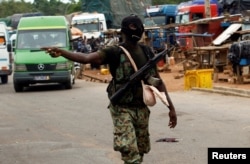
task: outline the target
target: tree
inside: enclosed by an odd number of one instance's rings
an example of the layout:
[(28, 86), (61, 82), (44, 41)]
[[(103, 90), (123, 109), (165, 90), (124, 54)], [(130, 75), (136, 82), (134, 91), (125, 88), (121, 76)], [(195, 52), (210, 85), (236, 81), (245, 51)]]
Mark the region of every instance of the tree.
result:
[[(36, 0), (32, 3), (28, 2), (23, 1), (25, 0), (17, 1), (12, 0), (6, 1), (5, 0), (0, 2), (0, 18), (4, 18), (19, 13), (24, 13), (39, 12), (44, 14), (42, 15), (65, 15), (70, 13), (82, 11), (82, 8), (81, 10), (83, 0), (78, 0), (76, 3), (76, 0), (70, 0), (70, 2), (66, 4), (58, 0)], [(189, 0), (152, 0), (152, 5), (171, 4), (178, 4), (181, 2), (187, 1)]]
[(80, 0), (76, 4), (75, 0), (71, 0), (70, 3), (68, 3), (66, 4), (60, 1), (56, 0), (33, 0), (35, 1), (32, 3), (23, 1), (25, 0), (17, 1), (11, 0), (7, 1), (3, 0), (5, 1), (0, 2), (0, 18), (3, 18), (14, 15), (15, 14), (22, 13), (26, 13), (39, 12), (44, 14), (42, 15), (64, 15), (66, 7), (70, 5), (70, 6), (67, 11), (70, 13), (72, 12), (79, 11), (80, 11), (81, 4)]
[(24, 13), (25, 10), (26, 14), (28, 12), (34, 12), (35, 10), (35, 9), (32, 5), (32, 4), (24, 2), (23, 0), (21, 1), (16, 2), (12, 0), (10, 1), (4, 1), (0, 3), (0, 17), (4, 18), (5, 17), (10, 16), (17, 13)]

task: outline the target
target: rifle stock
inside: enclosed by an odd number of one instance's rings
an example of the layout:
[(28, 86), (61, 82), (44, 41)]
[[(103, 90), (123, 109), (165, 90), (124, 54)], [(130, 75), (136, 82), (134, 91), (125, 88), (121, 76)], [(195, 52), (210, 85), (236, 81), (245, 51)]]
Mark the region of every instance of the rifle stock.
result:
[[(174, 47), (171, 47), (171, 48), (163, 50), (163, 51), (159, 53), (155, 56), (149, 60), (148, 61), (146, 64), (133, 74), (130, 76), (130, 80), (122, 87), (117, 91), (110, 97), (110, 100), (112, 104), (116, 104), (120, 98), (121, 97), (122, 97), (126, 90), (130, 87), (135, 83), (138, 81), (142, 80), (145, 75), (151, 68), (155, 67), (156, 63), (162, 59), (165, 55), (171, 51)], [(169, 96), (168, 97), (168, 93), (167, 95), (167, 99), (169, 103), (169, 108), (174, 108), (174, 107)]]

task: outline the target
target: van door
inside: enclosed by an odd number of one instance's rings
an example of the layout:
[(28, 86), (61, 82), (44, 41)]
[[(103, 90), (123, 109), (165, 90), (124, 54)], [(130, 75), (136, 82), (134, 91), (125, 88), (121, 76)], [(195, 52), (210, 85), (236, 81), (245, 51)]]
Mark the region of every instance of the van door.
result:
[(1, 82), (4, 84), (8, 83), (8, 75), (11, 75), (12, 71), (12, 67), (10, 57), (11, 59), (11, 53), (8, 52), (7, 49), (8, 38), (6, 36), (6, 32), (0, 32), (0, 72)]

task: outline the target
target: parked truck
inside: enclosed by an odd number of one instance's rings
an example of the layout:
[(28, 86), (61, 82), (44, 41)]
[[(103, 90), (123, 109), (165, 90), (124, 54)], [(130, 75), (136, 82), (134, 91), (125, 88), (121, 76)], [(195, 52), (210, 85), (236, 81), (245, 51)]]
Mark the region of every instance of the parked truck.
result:
[(165, 44), (174, 44), (174, 40), (173, 33), (175, 32), (175, 28), (170, 26), (170, 27), (165, 26), (168, 25), (175, 23), (175, 17), (177, 6), (178, 5), (166, 4), (165, 5), (153, 6), (146, 8), (146, 10), (144, 18), (144, 23), (145, 27), (146, 35), (151, 41), (151, 45), (155, 51), (160, 51), (165, 48)]
[[(211, 44), (211, 39), (213, 40), (217, 38), (225, 29), (229, 27), (232, 22), (237, 21), (241, 18), (241, 14), (230, 15), (222, 12), (223, 5), (219, 4), (217, 0), (195, 0), (181, 3), (178, 7), (176, 18), (176, 23), (179, 24), (178, 29), (179, 35), (177, 40), (181, 40), (182, 46), (181, 44), (183, 50), (192, 50), (194, 46), (204, 46)], [(193, 33), (205, 36), (210, 36), (208, 37), (186, 37), (189, 33)], [(194, 45), (194, 40), (197, 43)]]
[(99, 38), (102, 34), (103, 32), (107, 30), (107, 26), (106, 21), (104, 14), (100, 13), (80, 13), (82, 14), (77, 14), (72, 17), (71, 24), (72, 26), (77, 28), (81, 30), (84, 36), (86, 36), (87, 39), (95, 38)]
[[(223, 29), (220, 26), (220, 22), (218, 22), (223, 20), (216, 21), (218, 20), (213, 21), (213, 18), (217, 17), (220, 15), (219, 11), (220, 11), (219, 7), (218, 2), (217, 0), (193, 0), (191, 1), (183, 2), (178, 5), (176, 15), (176, 24), (178, 24), (177, 28), (175, 29), (178, 31), (177, 42), (178, 42), (180, 47), (185, 53), (190, 52), (191, 52), (192, 55), (193, 47), (196, 46), (205, 46), (211, 43), (212, 38), (213, 39), (221, 33)], [(196, 35), (192, 35), (194, 34), (198, 34), (198, 36)], [(190, 55), (185, 55), (188, 56)]]
[[(190, 22), (201, 19), (206, 18), (206, 13), (205, 8), (206, 8), (204, 0), (196, 0), (192, 1), (184, 2), (178, 5), (176, 15), (176, 23), (181, 25), (178, 28), (178, 32), (183, 33), (187, 33), (192, 32), (195, 28), (195, 24), (187, 25), (185, 24), (188, 24)], [(219, 16), (219, 10), (217, 2), (217, 0), (210, 0), (210, 4), (209, 8), (210, 10), (206, 12), (210, 12), (210, 17), (215, 17)]]

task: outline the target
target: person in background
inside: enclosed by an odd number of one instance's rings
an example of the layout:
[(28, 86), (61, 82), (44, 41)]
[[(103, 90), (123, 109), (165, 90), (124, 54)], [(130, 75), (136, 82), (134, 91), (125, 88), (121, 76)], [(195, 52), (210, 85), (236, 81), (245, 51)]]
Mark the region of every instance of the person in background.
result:
[[(150, 150), (149, 124), (150, 110), (145, 104), (143, 100), (142, 87), (141, 82), (139, 81), (129, 88), (126, 92), (117, 102), (109, 104), (108, 108), (110, 111), (113, 122), (114, 130), (113, 136), (114, 142), (114, 150), (121, 152), (121, 157), (125, 164), (138, 164), (142, 163), (144, 154), (149, 152)], [(84, 55), (81, 53), (74, 53), (55, 47), (43, 47), (42, 50), (44, 50), (53, 57), (62, 56), (71, 60), (79, 62), (84, 64), (89, 63), (101, 65), (108, 63), (112, 78), (107, 88), (107, 93), (109, 98), (113, 94), (129, 81), (131, 75), (135, 72), (133, 67), (126, 55), (119, 46), (115, 45)], [(141, 19), (135, 15), (131, 15), (122, 19), (121, 30), (123, 41), (120, 45), (127, 49), (137, 65), (138, 69), (142, 67), (148, 60), (154, 56), (154, 55), (150, 47), (140, 44), (139, 41), (141, 39), (144, 29)], [(173, 108), (169, 109), (169, 121), (168, 126), (173, 129), (177, 124), (177, 118), (175, 109)], [(148, 75), (160, 79), (157, 69), (157, 65), (156, 67), (149, 71)], [(165, 85), (162, 81), (156, 88), (161, 92), (165, 92), (166, 96), (168, 93)], [(146, 84), (149, 83), (146, 77), (143, 79)]]

